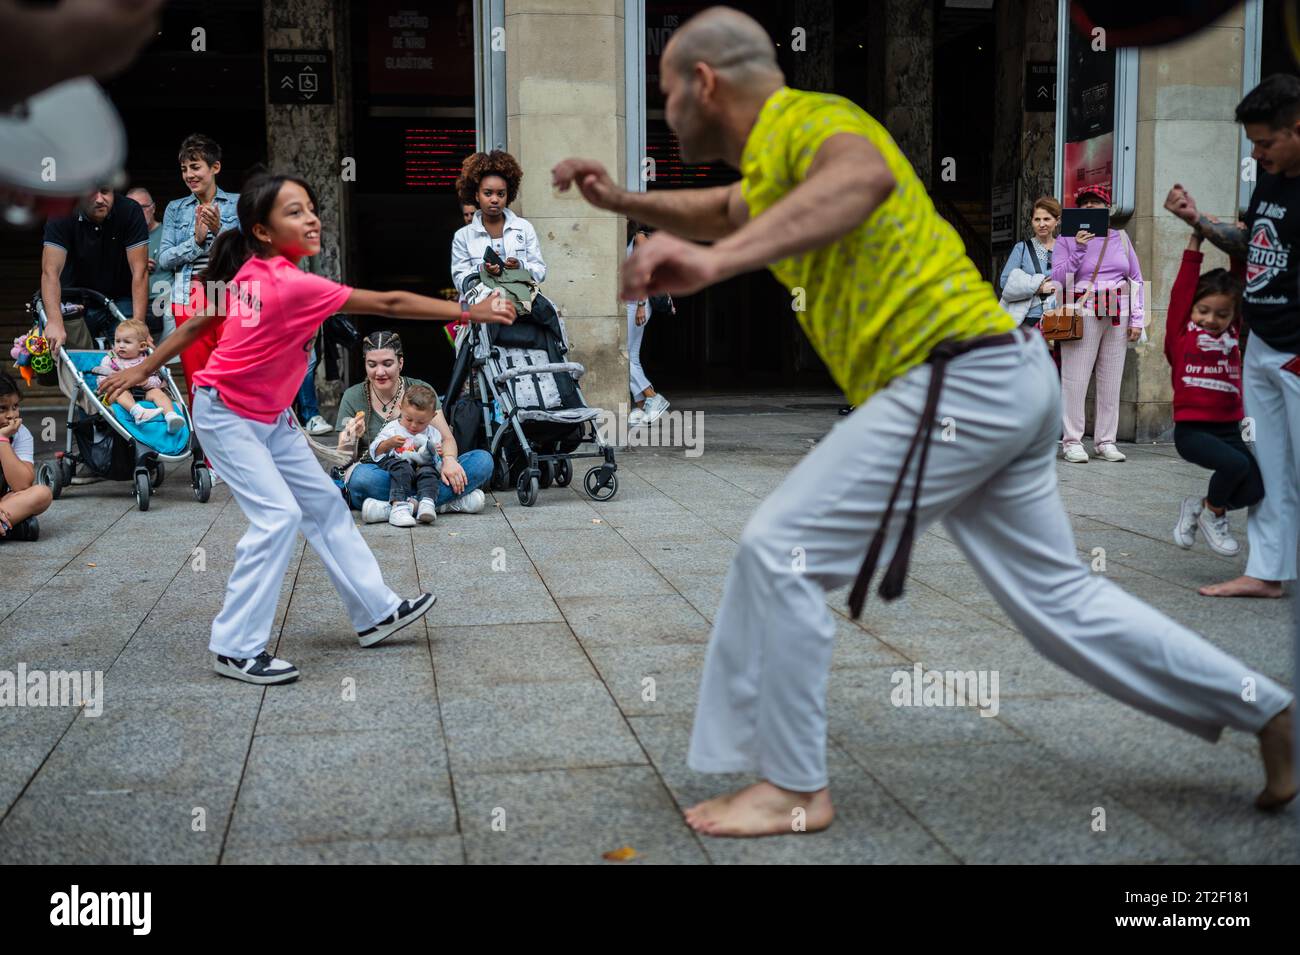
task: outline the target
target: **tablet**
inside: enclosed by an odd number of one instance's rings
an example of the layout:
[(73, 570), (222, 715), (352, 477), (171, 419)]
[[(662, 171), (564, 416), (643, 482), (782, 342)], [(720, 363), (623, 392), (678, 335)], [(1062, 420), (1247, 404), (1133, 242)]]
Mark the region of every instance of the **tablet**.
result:
[(1082, 229), (1092, 233), (1097, 236), (1103, 237), (1108, 233), (1110, 226), (1110, 215), (1109, 210), (1102, 208), (1083, 209), (1079, 208), (1065, 208), (1061, 220), (1060, 233), (1062, 237), (1072, 238)]

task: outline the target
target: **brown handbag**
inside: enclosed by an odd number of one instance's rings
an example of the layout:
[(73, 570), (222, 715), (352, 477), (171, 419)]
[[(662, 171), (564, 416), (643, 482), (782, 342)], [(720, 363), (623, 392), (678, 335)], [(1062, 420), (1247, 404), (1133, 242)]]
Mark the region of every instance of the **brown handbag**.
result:
[[(1043, 311), (1040, 327), (1043, 335), (1049, 342), (1082, 340), (1083, 336), (1083, 324), (1084, 316), (1080, 310), (1080, 302)], [(1082, 298), (1086, 299), (1088, 295), (1095, 295), (1094, 291), (1098, 272), (1105, 253), (1109, 238), (1109, 232), (1104, 241), (1088, 289)]]

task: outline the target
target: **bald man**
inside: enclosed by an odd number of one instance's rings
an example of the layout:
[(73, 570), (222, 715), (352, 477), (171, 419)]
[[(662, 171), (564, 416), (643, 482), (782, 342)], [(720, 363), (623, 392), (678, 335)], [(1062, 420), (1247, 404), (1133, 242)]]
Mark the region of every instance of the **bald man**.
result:
[(717, 188), (636, 193), (618, 188), (598, 162), (571, 158), (554, 168), (554, 182), (562, 191), (575, 183), (589, 203), (660, 227), (625, 263), (621, 295), (630, 301), (665, 292), (683, 296), (764, 265), (808, 306), (798, 319), (856, 410), (813, 449), (756, 512), (741, 536), (711, 635), (687, 763), (696, 771), (755, 775), (762, 781), (686, 810), (690, 826), (710, 835), (751, 836), (824, 829), (833, 818), (826, 766), (826, 691), (836, 627), (823, 592), (854, 581), (849, 604), (857, 617), (879, 558), (892, 554), (880, 591), (887, 600), (901, 594), (913, 538), (940, 520), (1008, 615), (1039, 651), (1075, 675), (1129, 704), (1213, 741), (1226, 726), (1259, 734), (1266, 781), (1256, 805), (1275, 810), (1296, 795), (1290, 756), (1294, 699), (1285, 689), (1090, 571), (1081, 563), (1057, 489), (1055, 450), (1059, 434), (1060, 382), (1040, 334), (1019, 330), (966, 256), (956, 232), (937, 214), (916, 174), (883, 127), (854, 104), (837, 96), (787, 88), (768, 36), (752, 18), (717, 6), (699, 14), (674, 34), (661, 59), (667, 119), (688, 162), (724, 161), (741, 171), (740, 183)]

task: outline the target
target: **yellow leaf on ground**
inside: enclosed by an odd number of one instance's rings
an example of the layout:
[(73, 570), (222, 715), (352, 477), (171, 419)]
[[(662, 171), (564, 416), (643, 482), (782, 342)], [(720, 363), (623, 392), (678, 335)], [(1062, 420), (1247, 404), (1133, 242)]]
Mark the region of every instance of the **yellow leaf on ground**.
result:
[(636, 857), (637, 853), (631, 846), (625, 846), (624, 847), (604, 853), (602, 857), (607, 860), (612, 861), (627, 861)]

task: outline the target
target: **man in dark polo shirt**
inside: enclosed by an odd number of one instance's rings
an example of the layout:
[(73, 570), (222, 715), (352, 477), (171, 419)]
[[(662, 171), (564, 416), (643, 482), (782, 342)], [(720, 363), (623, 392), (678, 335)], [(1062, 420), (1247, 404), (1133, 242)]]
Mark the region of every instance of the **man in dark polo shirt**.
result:
[(62, 317), (61, 288), (89, 288), (113, 300), (125, 317), (147, 320), (149, 233), (141, 207), (126, 196), (115, 196), (111, 188), (101, 187), (84, 197), (74, 214), (49, 220), (45, 227), (42, 260), (41, 294), (47, 319), (46, 336), (56, 350), (67, 340), (68, 348), (94, 349), (96, 337), (111, 338), (115, 324), (105, 309), (88, 309), (84, 316)]

